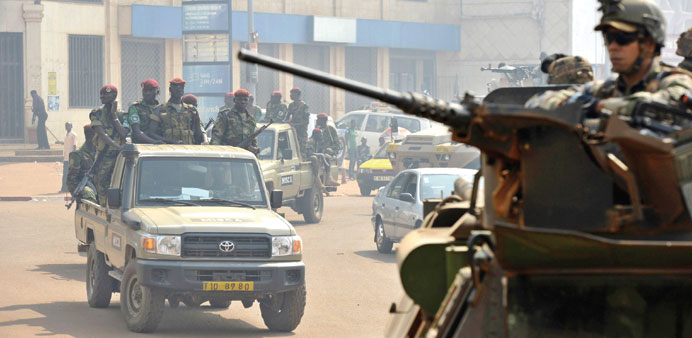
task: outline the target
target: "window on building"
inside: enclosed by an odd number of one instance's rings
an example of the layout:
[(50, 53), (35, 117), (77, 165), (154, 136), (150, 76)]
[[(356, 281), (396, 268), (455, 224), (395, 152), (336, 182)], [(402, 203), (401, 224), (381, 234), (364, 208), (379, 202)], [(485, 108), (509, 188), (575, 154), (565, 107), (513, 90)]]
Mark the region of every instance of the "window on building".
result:
[[(347, 78), (377, 86), (377, 48), (345, 47), (345, 74)], [(347, 91), (345, 95), (345, 106), (346, 112), (357, 110), (368, 106), (373, 100), (367, 97), (352, 93)]]
[[(296, 76), (292, 85), (302, 89), (302, 99), (310, 107), (310, 112), (315, 114), (323, 112), (331, 114), (330, 109), (330, 91), (328, 86), (309, 80), (304, 79)], [(324, 46), (302, 45), (293, 45), (293, 61), (297, 64), (323, 71), (328, 72), (330, 68), (329, 57), (329, 47)], [(283, 93), (287, 97), (287, 93)]]
[(69, 107), (84, 108), (92, 107), (100, 105), (99, 90), (103, 85), (103, 36), (77, 35), (69, 35)]
[(141, 82), (146, 79), (153, 78), (160, 84), (160, 94), (157, 99), (161, 102), (165, 102), (165, 98), (168, 93), (167, 89), (168, 87), (164, 81), (164, 59), (165, 55), (164, 40), (160, 39), (131, 39), (121, 38), (121, 86), (119, 95), (119, 99), (122, 103), (122, 109), (128, 109), (130, 104), (141, 97)]
[[(266, 67), (258, 67), (258, 77), (256, 87), (256, 92), (252, 94), (255, 96), (255, 104), (265, 108), (267, 103), (270, 99), (272, 91), (280, 90), (279, 83), (279, 72)], [(258, 51), (260, 54), (279, 58), (279, 44), (260, 43), (258, 46)], [(240, 84), (241, 88), (248, 89), (247, 67), (247, 63), (244, 62), (240, 62)], [(283, 93), (283, 100), (289, 100), (289, 93)]]

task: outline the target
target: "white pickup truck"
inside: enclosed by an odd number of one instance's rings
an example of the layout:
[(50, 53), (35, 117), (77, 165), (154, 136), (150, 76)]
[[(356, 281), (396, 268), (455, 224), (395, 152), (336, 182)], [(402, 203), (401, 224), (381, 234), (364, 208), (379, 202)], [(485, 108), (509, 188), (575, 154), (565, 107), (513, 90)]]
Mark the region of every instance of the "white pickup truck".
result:
[(278, 190), (267, 192), (258, 161), (252, 153), (238, 148), (222, 146), (160, 145), (137, 145), (127, 144), (117, 159), (110, 186), (107, 192), (108, 208), (88, 201), (79, 201), (75, 213), (75, 229), (80, 251), (87, 251), (87, 294), (89, 306), (98, 308), (108, 306), (113, 292), (120, 292), (120, 305), (129, 329), (136, 332), (150, 332), (156, 329), (165, 307), (165, 299), (173, 307), (182, 303), (195, 308), (207, 300), (212, 307), (225, 308), (236, 299), (248, 309), (257, 299), (265, 324), (273, 331), (293, 331), (301, 321), (305, 306), (305, 267), (302, 261), (302, 241), (291, 224), (274, 211), (282, 203), (282, 192)]

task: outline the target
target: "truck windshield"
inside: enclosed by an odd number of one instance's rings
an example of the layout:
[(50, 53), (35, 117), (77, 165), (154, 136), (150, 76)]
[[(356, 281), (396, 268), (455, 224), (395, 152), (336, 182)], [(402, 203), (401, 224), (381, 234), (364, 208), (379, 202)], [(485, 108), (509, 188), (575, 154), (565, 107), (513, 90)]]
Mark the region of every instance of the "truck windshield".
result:
[(257, 206), (266, 206), (266, 200), (262, 184), (260, 173), (255, 161), (239, 159), (162, 158), (146, 158), (139, 161), (137, 192), (137, 205), (154, 205), (165, 204), (162, 200), (187, 201), (194, 201), (198, 204), (204, 200), (221, 199)]
[(274, 142), (275, 132), (272, 130), (266, 130), (259, 134), (257, 138), (258, 146), (260, 150), (258, 156), (258, 160), (272, 160), (274, 152)]

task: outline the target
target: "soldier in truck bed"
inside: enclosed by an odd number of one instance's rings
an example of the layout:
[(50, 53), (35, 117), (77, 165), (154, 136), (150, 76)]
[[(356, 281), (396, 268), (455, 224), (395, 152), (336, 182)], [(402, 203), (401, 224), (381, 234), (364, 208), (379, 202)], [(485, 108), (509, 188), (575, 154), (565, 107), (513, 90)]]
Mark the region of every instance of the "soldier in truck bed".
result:
[[(84, 128), (85, 141), (81, 147), (76, 151), (71, 152), (69, 155), (69, 165), (67, 177), (67, 183), (68, 191), (74, 196), (75, 190), (92, 165), (95, 159), (96, 151), (93, 142), (94, 132), (90, 125), (86, 124)], [(82, 200), (88, 200), (98, 204), (95, 189), (92, 182), (84, 187), (80, 195), (76, 197)]]
[(174, 78), (170, 83), (169, 89), (170, 97), (168, 101), (160, 105), (156, 109), (156, 114), (152, 115), (151, 123), (152, 137), (170, 144), (201, 144), (204, 140), (201, 126), (201, 122), (197, 111), (194, 106), (182, 102), (182, 98), (186, 81), (180, 78)]
[(305, 156), (306, 154), (306, 148), (308, 136), (307, 129), (309, 122), (309, 107), (305, 102), (300, 99), (302, 93), (300, 88), (295, 87), (290, 90), (290, 97), (293, 102), (288, 105), (288, 119), (295, 129), (296, 131), (301, 153)]
[(642, 101), (648, 102), (655, 101), (676, 106), (684, 94), (692, 90), (692, 79), (685, 70), (666, 65), (660, 61), (660, 53), (665, 41), (665, 19), (659, 7), (649, 1), (622, 0), (618, 5), (604, 5), (604, 13), (600, 23), (594, 29), (602, 32), (614, 71), (619, 74), (618, 78), (605, 81), (593, 82), (588, 84), (559, 91), (549, 91), (528, 101), (526, 106), (537, 107), (549, 110), (566, 103), (568, 99), (579, 94), (586, 106), (587, 116), (597, 116), (606, 111), (615, 114), (630, 116), (637, 102)]
[(677, 47), (676, 54), (683, 57), (684, 59), (678, 66), (678, 67), (686, 70), (692, 72), (692, 28), (689, 28), (686, 32), (681, 33), (677, 41)]
[[(256, 122), (253, 115), (249, 113), (247, 107), (249, 100), (249, 92), (244, 89), (238, 89), (234, 94), (234, 106), (231, 108), (224, 107), (219, 113), (214, 123), (211, 144), (216, 145), (225, 145), (236, 146), (251, 135), (256, 129)], [(245, 149), (257, 155), (260, 151), (255, 137), (245, 148)]]
[(134, 102), (129, 107), (127, 115), (127, 120), (128, 124), (132, 130), (132, 137), (133, 143), (137, 143), (160, 144), (165, 142), (155, 139), (148, 135), (150, 128), (151, 117), (154, 113), (154, 108), (160, 104), (156, 99), (156, 97), (159, 93), (159, 85), (157, 81), (153, 79), (147, 79), (141, 83), (142, 91), (142, 99)]

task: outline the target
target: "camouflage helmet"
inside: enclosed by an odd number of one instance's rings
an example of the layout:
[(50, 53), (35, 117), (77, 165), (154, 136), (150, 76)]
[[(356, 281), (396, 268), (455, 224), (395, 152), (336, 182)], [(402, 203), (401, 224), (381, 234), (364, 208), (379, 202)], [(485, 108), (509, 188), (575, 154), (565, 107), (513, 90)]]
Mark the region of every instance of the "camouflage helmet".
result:
[(666, 24), (664, 15), (658, 5), (648, 0), (599, 0), (602, 5), (600, 9), (603, 13), (600, 23), (594, 29), (600, 32), (609, 26), (622, 31), (631, 33), (636, 32), (639, 28), (643, 28), (653, 39), (658, 45), (663, 46), (665, 41)]
[(677, 41), (677, 47), (676, 54), (683, 57), (688, 58), (692, 58), (692, 28), (689, 28), (686, 32), (681, 33)]
[(558, 85), (563, 84), (582, 84), (590, 82), (594, 80), (593, 70), (591, 64), (585, 59), (579, 56), (566, 56), (555, 61), (547, 81), (548, 84)]

